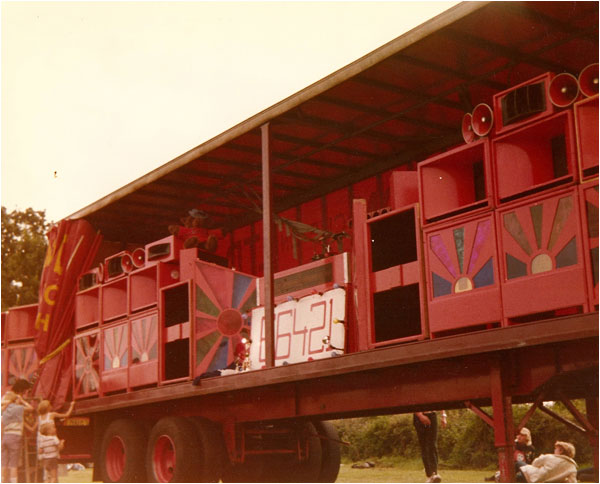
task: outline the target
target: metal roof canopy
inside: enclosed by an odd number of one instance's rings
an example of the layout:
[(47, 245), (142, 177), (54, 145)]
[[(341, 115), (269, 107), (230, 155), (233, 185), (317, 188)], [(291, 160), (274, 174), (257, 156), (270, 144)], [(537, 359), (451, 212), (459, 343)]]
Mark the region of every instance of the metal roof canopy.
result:
[(219, 225), (235, 228), (259, 219), (260, 215), (250, 209), (249, 197), (254, 197), (259, 207), (262, 194), (261, 168), (261, 125), (269, 121), (271, 141), (271, 188), (275, 213), (279, 212), (394, 167), (414, 164), (434, 153), (462, 143), (460, 128), (462, 116), (482, 101), (490, 104), (494, 94), (545, 72), (569, 72), (577, 76), (584, 66), (598, 61), (598, 2), (466, 2), (452, 8), (350, 64), (75, 213), (69, 218), (85, 218), (103, 233), (106, 240), (143, 244), (165, 237), (167, 225), (175, 223), (193, 207), (209, 213)]

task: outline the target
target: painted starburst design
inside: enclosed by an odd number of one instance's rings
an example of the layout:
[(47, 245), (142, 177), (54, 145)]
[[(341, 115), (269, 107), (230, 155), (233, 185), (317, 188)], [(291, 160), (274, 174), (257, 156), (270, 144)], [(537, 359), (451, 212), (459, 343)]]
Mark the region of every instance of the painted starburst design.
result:
[(97, 394), (99, 387), (99, 340), (98, 333), (82, 336), (75, 339), (75, 350), (76, 354), (75, 361), (75, 382), (74, 393), (78, 396), (85, 396)]

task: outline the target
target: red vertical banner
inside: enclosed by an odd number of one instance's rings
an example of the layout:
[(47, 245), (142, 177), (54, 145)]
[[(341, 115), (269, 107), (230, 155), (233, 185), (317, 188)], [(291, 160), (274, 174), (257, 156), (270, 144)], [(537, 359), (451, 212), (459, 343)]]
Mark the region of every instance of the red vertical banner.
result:
[(39, 359), (39, 375), (34, 388), (34, 394), (50, 400), (55, 407), (63, 404), (68, 395), (71, 377), (72, 338), (74, 334), (73, 316), (74, 312), (74, 297), (79, 276), (89, 268), (96, 254), (101, 238), (85, 220), (63, 220), (48, 232), (48, 248), (41, 276), (38, 309), (35, 326), (35, 349)]

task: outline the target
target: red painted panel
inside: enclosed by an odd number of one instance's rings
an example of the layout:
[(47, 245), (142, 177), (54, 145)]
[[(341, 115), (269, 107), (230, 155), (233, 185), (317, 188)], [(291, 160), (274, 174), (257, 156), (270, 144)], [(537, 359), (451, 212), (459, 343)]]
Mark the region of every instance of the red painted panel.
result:
[(38, 368), (38, 361), (33, 342), (28, 344), (15, 346), (6, 349), (7, 353), (8, 365), (4, 367), (7, 373), (7, 382), (8, 386), (12, 386), (17, 379), (24, 379), (32, 382), (34, 374)]
[(194, 295), (193, 358), (193, 376), (198, 376), (208, 371), (221, 370), (234, 362), (243, 337), (250, 338), (251, 308), (256, 306), (256, 277), (223, 267), (204, 263), (199, 261), (196, 265)]
[(100, 387), (100, 332), (97, 330), (77, 335), (74, 339), (74, 350), (73, 389), (74, 398), (82, 398), (99, 395)]
[(33, 338), (35, 335), (35, 324), (38, 308), (38, 304), (33, 304), (9, 309), (7, 316), (5, 325), (6, 335), (6, 341), (11, 342)]
[(575, 124), (578, 144), (577, 142), (580, 176), (580, 180), (586, 180), (598, 176), (599, 154), (598, 148), (599, 144), (598, 102), (598, 95), (593, 97), (584, 99), (574, 104), (574, 108)]
[(106, 393), (127, 388), (127, 381), (129, 361), (129, 326), (127, 321), (123, 321), (111, 326), (102, 329), (102, 369), (101, 374), (102, 392)]
[[(293, 236), (285, 224), (281, 223), (282, 224), (276, 224), (276, 245), (277, 249), (276, 270), (284, 270), (296, 266), (298, 263), (298, 248), (293, 240)], [(296, 209), (290, 209), (278, 214), (278, 216), (288, 220), (296, 220)]]
[(179, 260), (179, 252), (182, 247), (182, 241), (174, 236), (169, 236), (146, 245), (145, 248), (146, 256), (145, 254), (146, 266), (153, 264), (159, 261), (166, 262)]
[(496, 186), (497, 203), (505, 203), (519, 197), (524, 197), (558, 185), (572, 183), (576, 175), (576, 147), (572, 111), (562, 111), (555, 115), (524, 127), (492, 140), (492, 154)]
[(427, 287), (427, 296), (429, 315), (429, 327), (432, 334), (485, 324), (500, 323), (502, 319), (500, 289), (496, 243), (496, 230), (493, 214), (488, 213), (441, 226), (437, 225), (426, 230), (424, 234), (425, 240)]
[[(300, 221), (305, 224), (309, 225), (321, 230), (325, 229), (323, 221), (323, 216), (322, 199), (320, 198), (302, 204), (300, 208)], [(318, 256), (324, 251), (320, 243), (308, 242), (298, 242), (301, 247), (301, 254), (300, 263), (305, 264), (313, 260), (313, 257)], [(313, 238), (315, 234), (307, 233), (307, 237)]]
[(399, 209), (418, 202), (418, 171), (408, 171), (394, 170), (389, 174), (390, 178), (389, 183), (385, 185), (390, 187), (390, 199), (389, 204), (392, 210)]
[(484, 138), (478, 141), (458, 147), (439, 155), (430, 158), (418, 164), (418, 172), (422, 219), (424, 224), (465, 215), (465, 212), (472, 213), (490, 209), (493, 205), (493, 191), (491, 177), (491, 167), (488, 138)]
[(129, 307), (132, 312), (157, 304), (158, 300), (157, 278), (158, 264), (156, 264), (134, 271), (130, 275), (130, 295)]
[(504, 315), (508, 323), (513, 318), (576, 306), (587, 308), (586, 286), (583, 257), (583, 249), (580, 216), (580, 207), (577, 189), (568, 189), (549, 193), (532, 200), (523, 201), (497, 210), (497, 219)]
[[(351, 235), (351, 230), (350, 223), (352, 218), (351, 209), (351, 203), (348, 189), (345, 188), (331, 193), (326, 196), (327, 230), (336, 233), (344, 232)], [(349, 236), (342, 239), (342, 247), (340, 251), (336, 243), (333, 244), (332, 248), (335, 252), (349, 252), (352, 248), (352, 240)]]
[(386, 207), (388, 203), (389, 193), (382, 193), (378, 186), (376, 177), (371, 177), (355, 184), (352, 187), (352, 193), (353, 199), (365, 199), (367, 202), (367, 211), (370, 212)]
[(83, 328), (100, 323), (100, 286), (96, 286), (86, 290), (78, 292), (75, 297), (75, 325), (77, 329)]
[(128, 280), (127, 276), (122, 278), (119, 278), (103, 285), (101, 291), (102, 317), (104, 322), (126, 315), (128, 310)]
[(590, 302), (590, 309), (598, 306), (599, 302), (598, 279), (598, 253), (599, 241), (598, 234), (599, 212), (599, 202), (598, 179), (594, 182), (586, 183), (579, 187), (581, 208), (583, 235), (584, 258), (586, 270), (586, 275), (588, 283), (588, 290)]
[(129, 381), (130, 387), (139, 387), (158, 383), (158, 315), (155, 311), (130, 318), (131, 337), (131, 363), (129, 367)]

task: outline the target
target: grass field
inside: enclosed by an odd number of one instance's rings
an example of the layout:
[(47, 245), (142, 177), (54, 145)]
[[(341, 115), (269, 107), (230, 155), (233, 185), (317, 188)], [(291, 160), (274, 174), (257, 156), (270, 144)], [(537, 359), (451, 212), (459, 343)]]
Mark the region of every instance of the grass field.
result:
[[(379, 467), (364, 469), (353, 469), (350, 464), (342, 464), (338, 478), (336, 482), (341, 483), (415, 483), (424, 482), (425, 478), (423, 471), (414, 469), (412, 465), (407, 468), (403, 466), (385, 467)], [(444, 482), (471, 483), (484, 482), (484, 478), (493, 474), (493, 471), (463, 470), (444, 470), (440, 472)], [(88, 469), (81, 471), (70, 471), (65, 475), (59, 477), (59, 482), (64, 483), (87, 483), (91, 482), (92, 474), (92, 469)]]

